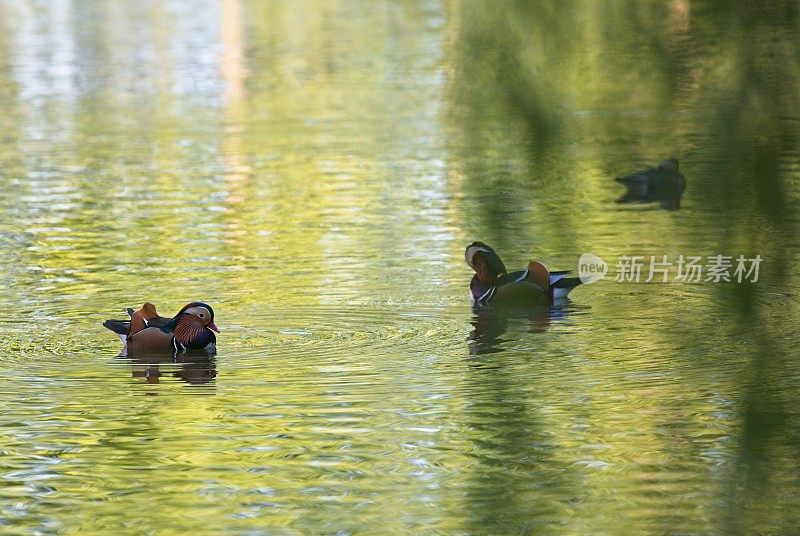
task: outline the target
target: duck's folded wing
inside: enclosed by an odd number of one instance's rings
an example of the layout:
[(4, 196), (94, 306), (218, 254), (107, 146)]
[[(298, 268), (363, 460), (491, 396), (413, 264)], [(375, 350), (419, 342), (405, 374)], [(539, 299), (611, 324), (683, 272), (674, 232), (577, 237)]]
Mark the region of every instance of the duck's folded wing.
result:
[(546, 303), (548, 300), (547, 292), (540, 286), (528, 280), (511, 282), (496, 288), (496, 290), (491, 298), (491, 303), (497, 305), (528, 305), (538, 303)]
[(615, 178), (615, 181), (628, 185), (633, 185), (650, 182), (650, 176), (645, 172), (638, 173), (622, 177)]
[(175, 352), (179, 349), (175, 346), (174, 335), (170, 332), (166, 332), (159, 328), (153, 327), (149, 327), (129, 336), (127, 342), (129, 351)]
[(154, 318), (146, 319), (145, 322), (148, 327), (162, 327), (170, 322), (173, 319), (158, 316)]

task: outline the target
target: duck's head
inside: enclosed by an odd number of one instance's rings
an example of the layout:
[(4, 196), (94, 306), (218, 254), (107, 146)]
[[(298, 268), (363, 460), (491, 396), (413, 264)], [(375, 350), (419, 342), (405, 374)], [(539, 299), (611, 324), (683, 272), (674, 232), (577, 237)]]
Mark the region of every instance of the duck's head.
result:
[(197, 318), (203, 326), (218, 333), (220, 332), (214, 322), (214, 314), (213, 309), (209, 305), (202, 302), (191, 302), (182, 308), (176, 316), (179, 317), (183, 315), (191, 315)]
[(679, 164), (677, 159), (673, 158), (669, 158), (661, 161), (658, 165), (658, 170), (663, 171), (675, 172), (679, 171)]
[(465, 260), (468, 265), (475, 270), (477, 276), (481, 283), (487, 286), (493, 285), (498, 278), (507, 273), (506, 267), (494, 249), (482, 242), (476, 241), (469, 245), (465, 251)]

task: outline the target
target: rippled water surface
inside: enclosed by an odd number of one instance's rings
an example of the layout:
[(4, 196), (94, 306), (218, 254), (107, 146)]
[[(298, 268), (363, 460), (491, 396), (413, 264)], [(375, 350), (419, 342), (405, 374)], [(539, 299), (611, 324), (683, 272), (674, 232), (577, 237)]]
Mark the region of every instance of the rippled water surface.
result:
[[(440, 2), (0, 1), (0, 452), (0, 532), (18, 533), (398, 534), (791, 534), (798, 526), (800, 427), (797, 279), (800, 168), (800, 41), (797, 5), (786, 3), (720, 6), (704, 2), (484, 3), (454, 0)], [(463, 247), (475, 239), (492, 244), (515, 270), (536, 257), (556, 269), (576, 269), (580, 254), (592, 251), (612, 264), (608, 279), (576, 290), (564, 306), (520, 312), (473, 311), (466, 300), (471, 270), (463, 263)], [(214, 357), (120, 358), (118, 339), (100, 324), (150, 300), (167, 316), (194, 299), (212, 303), (221, 332)], [(758, 283), (619, 283), (612, 278), (619, 255), (763, 257)], [(616, 204), (623, 188), (612, 179), (674, 155), (690, 184), (676, 211), (655, 203)]]

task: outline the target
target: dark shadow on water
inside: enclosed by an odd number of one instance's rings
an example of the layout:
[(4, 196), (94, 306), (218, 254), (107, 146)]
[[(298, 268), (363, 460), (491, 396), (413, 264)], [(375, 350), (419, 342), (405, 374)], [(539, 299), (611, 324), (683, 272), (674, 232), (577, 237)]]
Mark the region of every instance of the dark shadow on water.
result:
[(519, 374), (518, 366), (536, 367), (530, 360), (530, 353), (507, 350), (504, 345), (525, 337), (538, 337), (568, 314), (569, 308), (543, 306), (535, 309), (520, 310), (474, 309), (472, 321), (473, 331), (469, 334), (470, 368), (464, 391), (469, 394), (464, 408), (465, 428), (472, 443), (468, 452), (476, 462), (465, 484), (464, 527), (466, 533), (483, 534), (530, 534), (541, 528), (558, 526), (558, 514), (583, 500), (579, 472), (574, 465), (559, 459), (557, 442), (553, 438), (544, 409), (548, 401), (530, 395), (531, 381), (547, 383), (547, 378)]
[(796, 190), (800, 152), (800, 126), (797, 95), (800, 90), (800, 78), (796, 67), (800, 51), (799, 10), (795, 2), (740, 3), (734, 10), (716, 4), (713, 14), (726, 32), (722, 39), (750, 43), (747, 47), (722, 46), (738, 70), (734, 83), (712, 100), (706, 114), (714, 119), (706, 125), (715, 144), (708, 148), (707, 185), (696, 192), (703, 205), (715, 208), (715, 219), (726, 222), (718, 237), (724, 248), (744, 247), (749, 255), (760, 254), (764, 259), (764, 270), (758, 284), (722, 286), (717, 289), (720, 317), (732, 319), (727, 335), (747, 350), (749, 362), (737, 378), (742, 396), (736, 402), (740, 427), (734, 439), (737, 454), (727, 475), (725, 532), (738, 533), (795, 531), (799, 520), (795, 501), (800, 491), (800, 481), (785, 476), (800, 466), (800, 443), (795, 432), (800, 425), (795, 383), (798, 377), (796, 342), (786, 334), (795, 332), (797, 317), (793, 307), (778, 314), (758, 297), (761, 290), (782, 291), (796, 286), (798, 213), (793, 194)]
[[(795, 304), (776, 312), (758, 298), (761, 292), (796, 294), (799, 220), (797, 198), (800, 163), (800, 8), (796, 2), (745, 2), (583, 3), (545, 1), (503, 3), (503, 9), (479, 1), (459, 5), (452, 88), (463, 135), (467, 222), (471, 229), (502, 250), (557, 237), (573, 237), (582, 217), (567, 210), (536, 210), (537, 203), (557, 193), (581, 190), (580, 176), (553, 172), (559, 162), (569, 160), (566, 145), (597, 156), (589, 164), (609, 178), (609, 192), (621, 163), (648, 162), (657, 154), (673, 153), (691, 172), (692, 219), (673, 236), (665, 235), (654, 246), (671, 252), (676, 244), (713, 249), (700, 254), (762, 255), (765, 266), (758, 284), (715, 285), (712, 290), (717, 327), (747, 358), (734, 377), (719, 384), (731, 397), (738, 426), (728, 440), (733, 456), (723, 452), (724, 464), (708, 468), (721, 474), (707, 528), (726, 534), (792, 533), (800, 521), (796, 506), (800, 484), (795, 475), (800, 462), (800, 406), (795, 395), (799, 359), (793, 338), (799, 319)], [(490, 355), (497, 372), (477, 379), (475, 388), (499, 399), (509, 395), (514, 380), (502, 371), (503, 351), (526, 324), (525, 331), (546, 331), (555, 319), (541, 312), (518, 316), (483, 310), (474, 314), (469, 353)], [(694, 326), (690, 320), (696, 311), (688, 310), (680, 326), (662, 325), (652, 336), (675, 337), (675, 344), (700, 348), (708, 326)], [(634, 192), (620, 196), (620, 203), (649, 203), (669, 211), (681, 208), (681, 192)], [(498, 158), (469, 158), (486, 147), (507, 154), (527, 154), (526, 169), (490, 167)], [(513, 431), (498, 431), (485, 453), (522, 453)], [(483, 519), (497, 524), (517, 500), (499, 488), (495, 515)], [(531, 401), (508, 403), (511, 425), (523, 428)], [(587, 111), (579, 121), (572, 114), (582, 110), (561, 99), (569, 79), (577, 80), (581, 91), (571, 94)], [(687, 369), (724, 355), (686, 355)], [(475, 475), (477, 483), (486, 474), (485, 461)]]

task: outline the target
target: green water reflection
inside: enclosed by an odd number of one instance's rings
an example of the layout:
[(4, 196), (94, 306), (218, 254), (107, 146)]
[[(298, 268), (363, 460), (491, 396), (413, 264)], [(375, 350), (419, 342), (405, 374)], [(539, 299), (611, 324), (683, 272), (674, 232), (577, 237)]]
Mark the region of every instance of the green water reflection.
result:
[[(800, 253), (797, 229), (800, 173), (800, 25), (796, 3), (632, 2), (273, 2), (262, 1), (63, 2), (0, 2), (0, 364), (2, 373), (0, 531), (11, 533), (451, 533), (464, 534), (793, 533), (798, 525), (800, 418), (795, 261)], [(520, 314), (471, 311), (463, 246), (479, 239), (495, 246), (511, 269), (538, 257), (555, 269), (574, 269), (581, 253), (592, 252), (610, 261), (620, 255), (761, 255), (764, 261), (758, 284), (622, 284), (609, 280), (577, 289), (566, 307)], [(100, 323), (147, 299), (166, 314), (195, 299), (213, 304), (221, 331), (217, 358), (157, 363), (118, 358), (119, 342)], [(622, 188), (612, 180), (674, 155), (689, 183), (679, 210), (663, 211), (658, 204), (617, 205)]]

